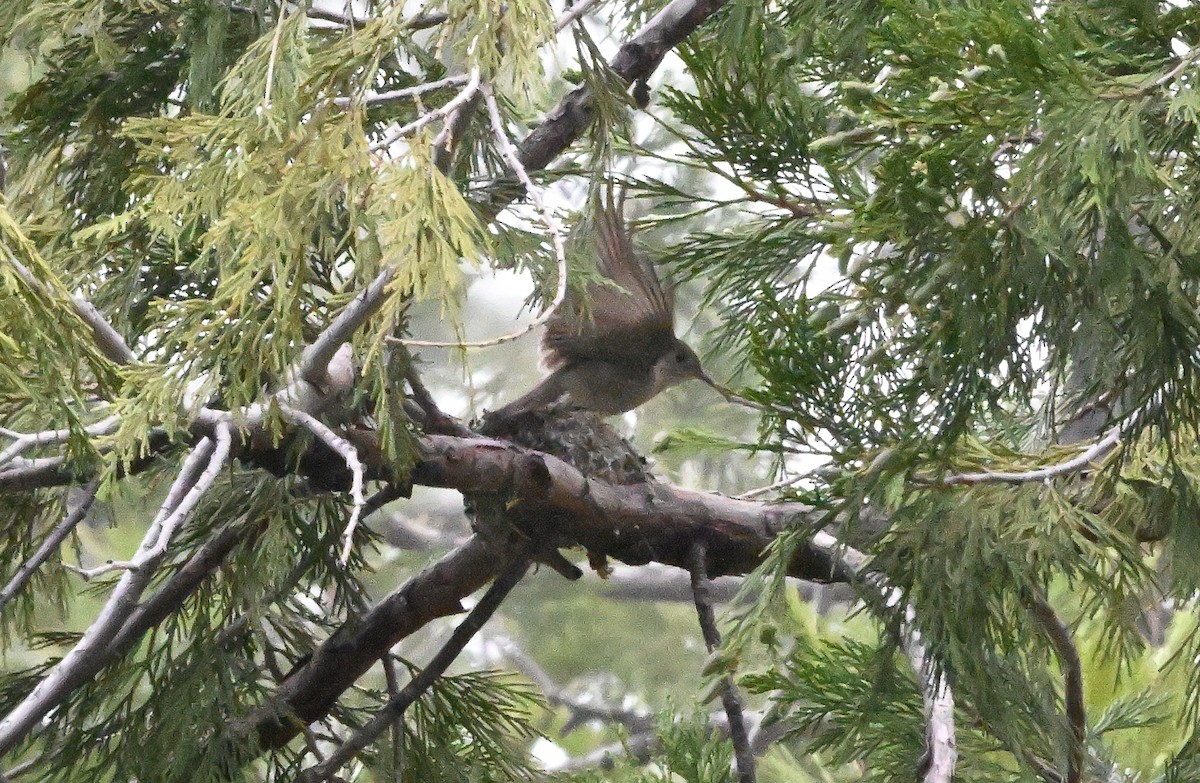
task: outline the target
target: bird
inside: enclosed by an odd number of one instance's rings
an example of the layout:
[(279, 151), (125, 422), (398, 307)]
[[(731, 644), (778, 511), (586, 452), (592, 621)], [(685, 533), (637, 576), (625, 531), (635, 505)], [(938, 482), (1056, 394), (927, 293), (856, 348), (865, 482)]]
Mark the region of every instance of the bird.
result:
[(619, 204), (614, 204), (611, 196), (597, 200), (597, 207), (591, 220), (597, 273), (603, 280), (588, 283), (583, 295), (571, 288), (556, 313), (547, 321), (541, 344), (546, 366), (552, 371), (530, 391), (487, 416), (493, 421), (509, 420), (519, 415), (552, 407), (614, 415), (636, 408), (669, 387), (690, 380), (699, 380), (720, 391), (719, 387), (705, 371), (693, 349), (674, 334), (674, 291), (663, 287), (650, 260), (635, 250)]

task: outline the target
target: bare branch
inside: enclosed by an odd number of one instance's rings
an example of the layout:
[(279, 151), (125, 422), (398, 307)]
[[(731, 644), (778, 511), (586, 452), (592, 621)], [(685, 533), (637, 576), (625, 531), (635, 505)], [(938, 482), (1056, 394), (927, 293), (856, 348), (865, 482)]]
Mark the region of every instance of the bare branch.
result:
[(38, 569), (54, 554), (65, 539), (85, 517), (95, 501), (99, 486), (99, 478), (94, 478), (83, 488), (83, 498), (46, 537), (36, 552), (20, 567), (15, 575), (0, 592), (0, 610), (15, 597)]
[(1200, 58), (1200, 47), (1194, 47), (1188, 52), (1179, 58), (1179, 62), (1170, 70), (1138, 87), (1130, 88), (1124, 87), (1097, 95), (1102, 100), (1132, 100), (1143, 97), (1171, 82), (1195, 65)]
[(926, 722), (926, 748), (920, 767), (925, 770), (922, 783), (951, 783), (957, 762), (956, 728), (954, 718), (954, 702), (953, 693), (943, 673), (939, 672), (929, 658), (919, 632), (914, 626), (915, 614), (909, 606), (906, 610), (906, 620), (902, 628), (903, 646), (916, 676), (924, 705)]
[(986, 483), (1010, 483), (1014, 484), (1046, 481), (1088, 469), (1097, 461), (1103, 458), (1118, 445), (1124, 428), (1119, 426), (1110, 429), (1104, 437), (1072, 459), (1042, 468), (1020, 472), (1008, 472), (986, 471), (975, 473), (958, 474), (938, 479), (918, 478), (923, 483), (945, 486), (964, 485), (974, 485)]
[(263, 526), (251, 527), (229, 524), (210, 537), (151, 596), (137, 606), (108, 645), (105, 658), (96, 669), (120, 657), (135, 645), (146, 632), (157, 625), (180, 606), (225, 559), (237, 545), (261, 532)]
[[(177, 482), (160, 511), (159, 516), (151, 526), (150, 532), (157, 532), (153, 545), (148, 548), (141, 548), (131, 561), (110, 562), (97, 568), (85, 570), (75, 569), (86, 581), (106, 573), (121, 570), (152, 570), (162, 558), (173, 535), (212, 486), (230, 457), (232, 438), (231, 428), (227, 425), (219, 428), (216, 433), (216, 445), (203, 472), (195, 481), (185, 486)], [(181, 498), (174, 497), (175, 491), (181, 488), (187, 489)], [(186, 461), (181, 476), (190, 466)], [(198, 448), (192, 456), (198, 453)]]
[[(111, 361), (119, 365), (133, 364), (138, 360), (119, 333), (114, 329), (92, 304), (80, 297), (72, 297), (71, 302), (75, 313), (92, 331), (98, 348)], [(45, 285), (33, 275), (31, 271), (9, 253), (8, 261), (14, 268), (18, 276), (29, 286), (49, 295), (49, 291)]]
[[(628, 84), (645, 79), (657, 68), (665, 54), (688, 36), (702, 23), (723, 7), (728, 0), (672, 0), (620, 48), (609, 64), (612, 71)], [(565, 150), (592, 121), (590, 86), (583, 85), (565, 96), (540, 125), (526, 137), (519, 149), (520, 161), (526, 170), (540, 170)], [(514, 192), (509, 183), (498, 182), (492, 188), (486, 209), (494, 214), (520, 192)]]
[[(502, 441), (430, 435), (422, 439), (420, 457), (411, 476), (414, 483), (452, 488), (467, 492), (503, 492), (509, 499), (510, 522), (519, 525), (527, 519), (533, 531), (547, 519), (553, 519), (555, 535), (593, 552), (638, 565), (652, 560), (687, 569), (692, 544), (700, 539), (707, 544), (710, 574), (747, 573), (761, 562), (762, 555), (775, 536), (797, 518), (823, 514), (804, 503), (763, 504), (674, 487), (656, 482), (617, 486), (586, 477), (574, 467), (556, 457), (516, 447)], [(848, 565), (852, 558), (832, 536), (819, 532), (808, 546), (801, 547), (789, 569), (791, 575), (823, 582), (852, 580)]]
[(444, 434), (469, 438), (477, 435), (455, 418), (443, 412), (411, 363), (406, 378), (412, 392), (413, 399), (420, 408), (423, 415), (425, 431), (431, 433)]
[[(724, 681), (721, 696), (723, 706), (728, 720), (730, 735), (734, 749), (737, 773), (739, 783), (756, 783), (755, 763), (744, 718), (744, 706), (731, 671), (722, 676)], [(690, 575), (696, 611), (707, 649), (710, 654), (716, 651), (721, 645), (721, 637), (716, 625), (710, 592), (710, 583), (707, 575), (706, 550), (704, 543), (697, 540), (691, 550)]]
[(612, 769), (616, 759), (626, 755), (642, 763), (649, 761), (650, 757), (661, 745), (654, 731), (649, 730), (633, 734), (619, 742), (610, 743), (599, 747), (582, 756), (573, 758), (566, 764), (556, 771), (564, 773), (581, 772), (593, 769)]
[(561, 686), (529, 655), (511, 638), (501, 635), (493, 635), (486, 642), (495, 648), (500, 656), (511, 664), (534, 684), (552, 706), (562, 706), (571, 713), (571, 717), (561, 732), (565, 734), (578, 724), (589, 721), (600, 721), (619, 724), (634, 732), (650, 731), (653, 727), (653, 718), (647, 713), (589, 701), (571, 695)]
[(397, 643), (435, 619), (462, 612), (461, 600), (488, 582), (505, 562), (492, 547), (478, 537), (474, 537), (429, 568), (408, 580), (382, 600), (365, 615), (345, 624), (320, 646), (309, 661), (288, 675), (272, 698), (246, 720), (232, 726), (226, 741), (241, 745), (248, 735), (257, 735), (256, 743), (265, 748), (281, 747), (296, 735), (297, 728), (324, 717), (343, 693)]
[(0, 721), (0, 756), (9, 753), (33, 727), (68, 694), (84, 682), (108, 661), (107, 648), (136, 607), (136, 602), (147, 586), (174, 530), (198, 502), (230, 456), (231, 434), (226, 426), (218, 432), (216, 442), (206, 437), (189, 455), (158, 514), (150, 526), (131, 563), (137, 565), (125, 571), (96, 620), (90, 625), (76, 645), (42, 678), (34, 689)]
[(411, 135), (432, 122), (446, 117), (452, 114), (472, 98), (480, 88), (481, 82), (480, 71), (478, 67), (474, 67), (470, 70), (466, 83), (457, 95), (445, 104), (422, 115), (416, 119), (397, 129), (390, 132), (380, 141), (370, 146), (373, 151), (385, 150), (397, 141)]
[(363, 492), (364, 486), (364, 471), (355, 446), (340, 436), (317, 418), (306, 412), (289, 406), (281, 405), (280, 409), (286, 419), (307, 429), (342, 457), (352, 474), (351, 496), (353, 505), (351, 515), (343, 535), (344, 542), (339, 562), (345, 567), (353, 548), (354, 535), (366, 503)]
[[(319, 20), (346, 27), (355, 27), (364, 25), (371, 21), (370, 18), (353, 17), (330, 10), (314, 7), (306, 8), (306, 15), (311, 19)], [(434, 12), (432, 13), (420, 13), (408, 20), (404, 26), (411, 30), (422, 30), (444, 23), (449, 16), (443, 12)], [(242, 10), (238, 6), (234, 6), (234, 10)]]
[(560, 15), (556, 22), (555, 27), (556, 32), (560, 32), (571, 24), (594, 6), (599, 0), (581, 0), (568, 8), (564, 13)]
[(792, 487), (804, 480), (810, 478), (825, 466), (822, 466), (803, 473), (783, 478), (771, 484), (750, 490), (736, 496), (739, 499), (751, 499), (783, 489)]
[[(412, 87), (371, 94), (360, 102), (367, 106), (372, 107), (394, 102), (415, 98), (425, 94), (449, 87), (466, 84), (470, 77), (466, 75), (458, 75), (431, 82), (419, 84)], [(334, 99), (334, 105), (345, 109), (356, 101), (348, 97), (339, 97)]]
[(271, 103), (271, 96), (274, 78), (274, 73), (283, 27), (288, 14), (288, 8), (287, 4), (281, 4), (278, 9), (278, 15), (271, 43), (265, 81), (264, 105), (269, 107)]
[[(15, 438), (15, 442), (0, 453), (0, 466), (7, 464), (31, 448), (38, 446), (62, 443), (69, 439), (74, 432), (69, 429), (58, 429), (25, 434), (7, 430), (2, 434), (6, 437)], [(105, 418), (101, 421), (84, 428), (84, 433), (92, 437), (110, 434), (117, 429), (120, 419), (116, 415)]]
[(317, 783), (328, 779), (381, 734), (418, 698), (427, 691), (464, 649), (466, 645), (483, 626), (529, 569), (530, 562), (527, 555), (522, 552), (516, 556), (503, 572), (499, 575), (480, 600), (424, 669), (391, 698), (381, 710), (323, 761), (302, 773), (300, 780), (309, 783)]
[[(928, 658), (928, 653), (915, 626), (916, 618), (912, 607), (905, 607), (905, 620), (901, 628), (902, 646), (916, 675), (926, 712), (926, 752), (922, 761), (923, 783), (951, 783), (957, 760), (953, 693), (943, 674), (935, 674), (935, 663)], [(865, 554), (848, 546), (840, 545), (827, 534), (820, 532), (814, 538), (814, 544), (835, 547), (844, 568), (856, 577), (857, 581), (875, 591), (888, 606), (896, 606), (905, 600), (899, 589), (889, 585), (881, 574), (870, 574), (863, 578), (868, 559)]]

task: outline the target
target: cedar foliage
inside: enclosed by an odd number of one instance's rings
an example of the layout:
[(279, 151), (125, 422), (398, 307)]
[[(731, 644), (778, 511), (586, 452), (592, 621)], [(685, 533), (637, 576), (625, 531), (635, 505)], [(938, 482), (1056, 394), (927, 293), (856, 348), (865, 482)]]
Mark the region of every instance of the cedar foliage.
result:
[[(863, 641), (799, 622), (782, 571), (812, 527), (787, 530), (749, 583), (723, 660), (751, 662), (742, 682), (788, 730), (772, 760), (779, 775), (842, 780), (915, 779), (925, 753), (920, 683), (900, 652), (906, 613), (955, 694), (961, 781), (1028, 781), (1068, 767), (1075, 741), (1064, 715), (1062, 665), (1037, 606), (1048, 598), (1083, 654), (1087, 708), (1084, 779), (1190, 781), (1200, 768), (1200, 635), (1196, 631), (1200, 493), (1200, 216), (1197, 212), (1200, 12), (1185, 4), (1072, 0), (1063, 3), (734, 1), (679, 47), (675, 75), (653, 96), (658, 145), (634, 144), (633, 112), (585, 28), (560, 32), (570, 67), (596, 91), (592, 132), (545, 181), (604, 178), (619, 154), (635, 160), (628, 186), (677, 231), (666, 256), (680, 279), (698, 281), (719, 323), (710, 347), (746, 372), (745, 396), (766, 406), (753, 449), (773, 456), (781, 479), (812, 454), (827, 467), (786, 490), (814, 504), (903, 601), (861, 593), (872, 630)], [(0, 423), (10, 432), (65, 431), (21, 458), (59, 456), (75, 476), (98, 476), (104, 497), (161, 496), (181, 468), (201, 406), (240, 411), (286, 385), (305, 348), (384, 270), (391, 270), (385, 303), (353, 337), (359, 410), (368, 410), (392, 476), (405, 477), (419, 432), (402, 407), (408, 356), (386, 340), (409, 334), (412, 305), (427, 300), (459, 332), (466, 275), (474, 265), (528, 269), (547, 301), (556, 287), (554, 251), (535, 219), (494, 221), (489, 205), (512, 176), (482, 112), (438, 167), (440, 118), (399, 139), (399, 130), (453, 99), (473, 73), (497, 93), (511, 131), (546, 113), (564, 90), (546, 55), (555, 36), (551, 8), (539, 0), (431, 3), (420, 10), (370, 2), (362, 19), (316, 24), (306, 9), (272, 2), (49, 0), (0, 8), (1, 43), (32, 65), (30, 82), (0, 105), (7, 178), (0, 206)], [(195, 554), (228, 539), (225, 564), (45, 718), (4, 760), (35, 780), (291, 779), (375, 712), (389, 694), (363, 686), (291, 745), (265, 753), (226, 728), (254, 714), (289, 668), (370, 603), (364, 580), (374, 537), (360, 529), (347, 564), (337, 562), (349, 501), (234, 461), (176, 535), (148, 590), (166, 589)], [(539, 699), (512, 679), (488, 672), (445, 677), (350, 773), (365, 779), (525, 779)], [(112, 590), (121, 574), (85, 586), (54, 556), (0, 613), (0, 634), (13, 653), (42, 645), (55, 656), (4, 675), (0, 711), (14, 708), (81, 635), (55, 630), (38, 603), (67, 607)], [(698, 720), (660, 725), (660, 767), (588, 775), (632, 780), (728, 781), (730, 750)], [(68, 512), (63, 487), (7, 490), (0, 506), (0, 571), (6, 584)], [(1038, 480), (949, 481), (969, 472), (1026, 472), (1062, 464), (1108, 433), (1118, 444), (1086, 465)], [(98, 346), (71, 298), (90, 300), (125, 339), (138, 362), (120, 366)], [(741, 434), (678, 431), (670, 448), (737, 446)], [(627, 10), (600, 3), (597, 17), (614, 32), (653, 13), (654, 3)], [(372, 95), (438, 84), (417, 98), (370, 101)], [(267, 410), (271, 439), (291, 430), (281, 410)]]

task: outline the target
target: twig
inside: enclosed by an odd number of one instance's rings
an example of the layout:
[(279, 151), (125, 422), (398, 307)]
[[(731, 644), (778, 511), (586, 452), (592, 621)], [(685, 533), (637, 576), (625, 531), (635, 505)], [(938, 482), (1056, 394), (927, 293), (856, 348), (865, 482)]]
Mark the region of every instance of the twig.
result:
[(44, 564), (77, 525), (83, 520), (95, 501), (99, 487), (100, 479), (95, 477), (83, 489), (83, 496), (80, 501), (49, 534), (38, 549), (21, 567), (0, 593), (0, 610), (15, 597), (38, 569)]
[[(59, 429), (23, 434), (8, 429), (2, 434), (6, 437), (15, 437), (15, 442), (0, 453), (0, 466), (4, 465), (35, 446), (61, 443), (69, 439), (74, 432), (70, 429)], [(109, 434), (118, 428), (120, 421), (119, 417), (114, 415), (88, 426), (83, 429), (85, 434), (95, 437)]]
[[(755, 763), (744, 718), (744, 708), (741, 697), (731, 673), (727, 673), (723, 676), (724, 682), (721, 697), (729, 724), (730, 736), (733, 744), (739, 783), (756, 783)], [(708, 651), (712, 653), (720, 647), (721, 639), (716, 623), (710, 592), (711, 586), (707, 573), (706, 548), (702, 541), (697, 541), (692, 546), (690, 553), (690, 564), (691, 582), (698, 619)]]
[[(252, 536), (253, 527), (231, 524), (221, 529), (204, 542), (151, 596), (140, 603), (108, 645), (106, 658), (96, 665), (95, 670), (122, 655), (136, 644), (144, 633), (158, 624), (181, 605), (186, 598), (195, 592), (206, 577), (217, 568), (237, 545)], [(297, 564), (283, 581), (292, 580), (301, 564)]]
[[(470, 77), (464, 74), (445, 78), (434, 82), (424, 83), (407, 88), (388, 91), (367, 96), (362, 102), (367, 106), (376, 106), (417, 97), (424, 94), (442, 89), (467, 83)], [(354, 99), (347, 97), (339, 97), (334, 99), (333, 103), (340, 108), (346, 108), (354, 103)]]
[(473, 609), (455, 629), (447, 641), (424, 669), (410, 681), (377, 712), (375, 716), (338, 747), (325, 761), (306, 770), (300, 778), (305, 783), (317, 783), (328, 779), (390, 726), (418, 698), (439, 678), (462, 651), (470, 640), (483, 626), (529, 569), (530, 562), (526, 553), (520, 553), (496, 579)]
[(568, 759), (566, 763), (556, 769), (555, 772), (564, 773), (584, 772), (595, 769), (609, 770), (614, 766), (616, 759), (626, 756), (642, 764), (648, 763), (653, 753), (662, 746), (657, 735), (653, 730), (631, 734), (619, 741), (602, 745), (583, 755)]
[[(957, 763), (957, 755), (953, 692), (943, 676), (933, 677), (933, 666), (915, 624), (915, 612), (907, 605), (901, 631), (902, 646), (914, 670), (922, 695), (927, 720), (925, 756), (923, 760), (923, 783), (950, 783)], [(886, 606), (899, 606), (905, 599), (899, 589), (888, 584), (881, 574), (865, 573), (869, 558), (864, 553), (840, 543), (827, 533), (819, 532), (813, 538), (813, 545), (837, 550), (842, 568), (878, 594)]]
[[(136, 357), (121, 336), (91, 303), (81, 297), (71, 297), (70, 301), (76, 314), (92, 331), (101, 352), (111, 361), (120, 366), (136, 363)], [(23, 282), (47, 296), (53, 296), (51, 290), (33, 275), (31, 271), (9, 253), (7, 259)]]
[(653, 155), (666, 163), (687, 165), (707, 172), (723, 179), (741, 190), (747, 197), (739, 201), (755, 201), (768, 204), (789, 213), (796, 219), (812, 218), (818, 214), (819, 208), (825, 206), (818, 202), (809, 204), (799, 203), (782, 195), (765, 193), (740, 176), (733, 170), (729, 170), (712, 162), (690, 135), (653, 112), (644, 111), (665, 131), (683, 144), (693, 153), (692, 158), (686, 159), (664, 154)]
[(463, 136), (466, 132), (477, 111), (481, 96), (477, 93), (466, 102), (448, 115), (442, 129), (435, 138), (433, 144), (433, 164), (443, 175), (449, 175), (452, 165), (455, 145)]
[[(371, 19), (353, 17), (330, 10), (313, 7), (306, 10), (306, 14), (309, 18), (328, 22), (346, 27), (362, 26)], [(445, 22), (449, 16), (444, 12), (435, 12), (433, 13), (420, 13), (404, 23), (404, 27), (411, 30), (420, 30), (429, 28)], [(235, 6), (233, 10), (242, 10)]]
[(1068, 768), (1064, 783), (1080, 783), (1085, 753), (1086, 723), (1081, 660), (1069, 630), (1043, 596), (1029, 591), (1025, 598), (1033, 616), (1041, 626), (1054, 648), (1064, 675), (1064, 702), (1066, 717), (1071, 730), (1071, 743), (1068, 754)]
[(406, 377), (412, 392), (412, 397), (423, 413), (426, 431), (463, 437), (475, 437), (477, 433), (473, 432), (454, 417), (449, 415), (442, 411), (414, 368), (410, 365)]
[(965, 485), (974, 485), (988, 483), (1010, 483), (1014, 484), (1046, 481), (1087, 469), (1097, 460), (1102, 458), (1119, 443), (1124, 427), (1118, 426), (1110, 429), (1103, 438), (1075, 457), (1057, 464), (1023, 472), (981, 471), (983, 472), (958, 474), (942, 478), (917, 478), (920, 483), (944, 486)]
[(452, 99), (445, 104), (422, 115), (411, 122), (389, 133), (380, 141), (370, 146), (373, 152), (386, 149), (399, 140), (414, 133), (429, 124), (449, 115), (468, 102), (480, 88), (481, 84), (480, 71), (478, 67), (473, 67), (462, 90)]
[(1022, 748), (1020, 754), (1023, 760), (1028, 764), (1048, 783), (1064, 783), (1064, 779), (1061, 773), (1054, 769), (1051, 765), (1028, 749)]
[(811, 477), (825, 466), (823, 466), (793, 476), (784, 478), (769, 485), (756, 488), (735, 496), (736, 499), (746, 500), (755, 498), (768, 493), (778, 490), (791, 487), (806, 479)]
[[(367, 500), (363, 508), (362, 517), (367, 518), (379, 510), (388, 503), (406, 496), (406, 487), (400, 484), (388, 482), (371, 496)], [(407, 487), (410, 495), (411, 487)]]
[(541, 214), (543, 223), (548, 229), (558, 266), (556, 295), (549, 306), (536, 318), (525, 326), (511, 333), (487, 340), (471, 342), (448, 342), (419, 340), (404, 338), (388, 338), (389, 342), (416, 347), (471, 348), (490, 347), (514, 340), (532, 331), (550, 319), (562, 304), (567, 294), (567, 260), (562, 228), (542, 197), (541, 189), (535, 185), (521, 161), (516, 149), (508, 137), (498, 105), (489, 85), (484, 83), (480, 88), (491, 122), (492, 129), (502, 156), (525, 188), (527, 196)]
[[(228, 460), (231, 451), (232, 437), (231, 428), (227, 425), (217, 429), (215, 446), (207, 459), (207, 465), (199, 477), (186, 488), (186, 492), (170, 510), (165, 502), (159, 513), (168, 512), (165, 517), (151, 525), (151, 533), (157, 528), (157, 533), (153, 543), (148, 549), (143, 547), (130, 561), (112, 561), (93, 569), (81, 569), (68, 566), (86, 580), (111, 572), (121, 570), (135, 571), (154, 568), (165, 553), (170, 540), (175, 532), (191, 513), (214, 483)], [(198, 447), (191, 456), (195, 457), (200, 452)], [(188, 462), (183, 469), (188, 470)]]
[(600, 0), (581, 0), (570, 7), (556, 20), (555, 31), (560, 32), (566, 28), (598, 2)]
[[(404, 744), (404, 727), (401, 718), (392, 722), (390, 729), (392, 737), (392, 765), (396, 778), (396, 783), (403, 783), (403, 770), (405, 765)], [(396, 670), (396, 657), (390, 653), (381, 657), (381, 665), (384, 673), (387, 690), (390, 699), (398, 696), (400, 690), (399, 681)], [(316, 756), (320, 760), (324, 760), (324, 756)]]
[(623, 725), (632, 732), (650, 731), (653, 727), (653, 718), (648, 714), (611, 705), (591, 703), (570, 695), (527, 653), (511, 638), (501, 635), (491, 636), (488, 642), (496, 648), (501, 656), (509, 662), (541, 691), (550, 705), (564, 707), (571, 713), (571, 717), (561, 731), (565, 736), (574, 726), (586, 721), (601, 721)]
[(1140, 98), (1176, 79), (1200, 59), (1200, 47), (1193, 47), (1189, 52), (1181, 57), (1175, 67), (1170, 70), (1138, 87), (1117, 89), (1102, 93), (1097, 96), (1100, 100), (1115, 100)]
[[(652, 74), (667, 53), (725, 5), (728, 0), (671, 0), (631, 38), (624, 43), (609, 63), (610, 70), (628, 84), (644, 80)], [(547, 118), (522, 141), (519, 152), (520, 160), (527, 170), (542, 169), (567, 148), (594, 119), (589, 106), (592, 96), (591, 86), (584, 84), (569, 93), (547, 114)], [(499, 179), (487, 188), (488, 194), (481, 208), (486, 214), (495, 214), (507, 203), (520, 195), (519, 189), (513, 188), (510, 181)]]
[(339, 561), (343, 568), (347, 564), (353, 549), (354, 536), (365, 506), (364, 490), (364, 471), (355, 446), (340, 436), (318, 419), (305, 411), (282, 404), (279, 408), (285, 419), (308, 430), (335, 452), (344, 460), (352, 475), (351, 492), (352, 512), (343, 535), (344, 541)]
[(278, 16), (272, 39), (266, 73), (264, 99), (265, 106), (270, 107), (275, 67), (284, 23), (287, 17), (288, 10), (286, 4), (280, 4), (278, 11)]

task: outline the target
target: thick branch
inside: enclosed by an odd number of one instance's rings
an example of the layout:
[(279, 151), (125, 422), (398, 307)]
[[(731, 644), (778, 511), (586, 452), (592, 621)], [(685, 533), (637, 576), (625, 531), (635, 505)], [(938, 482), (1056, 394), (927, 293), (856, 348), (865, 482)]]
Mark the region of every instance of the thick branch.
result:
[(461, 653), (467, 644), (491, 617), (506, 597), (527, 572), (531, 564), (526, 553), (519, 553), (494, 582), (470, 613), (457, 627), (426, 667), (389, 700), (382, 709), (332, 753), (327, 760), (305, 771), (300, 780), (310, 783), (327, 780), (345, 764), (361, 752), (406, 711), (408, 707), (429, 689)]
[(504, 562), (493, 549), (476, 536), (431, 567), (410, 579), (379, 603), (365, 616), (343, 626), (321, 646), (308, 662), (291, 673), (280, 686), (270, 704), (256, 713), (248, 723), (234, 728), (232, 740), (239, 745), (247, 732), (256, 732), (262, 746), (270, 748), (283, 746), (304, 726), (325, 716), (343, 692), (402, 639), (436, 619), (462, 612), (461, 600), (490, 581)]
[[(556, 541), (582, 544), (594, 552), (640, 564), (654, 560), (686, 568), (692, 543), (704, 540), (712, 573), (746, 573), (758, 564), (769, 542), (794, 516), (817, 512), (802, 504), (771, 506), (679, 489), (656, 483), (619, 487), (588, 479), (558, 458), (491, 440), (428, 435), (422, 442), (422, 454), (412, 474), (415, 482), (475, 493), (500, 493), (511, 498), (509, 505), (515, 525), (524, 521), (554, 519)], [(280, 747), (304, 726), (325, 716), (343, 692), (402, 639), (433, 620), (461, 611), (460, 601), (490, 580), (504, 558), (477, 536), (432, 567), (409, 580), (366, 615), (342, 627), (308, 661), (284, 681), (269, 705), (233, 734), (235, 742), (248, 731), (256, 731), (264, 747)], [(820, 533), (809, 546), (803, 547), (789, 570), (793, 575), (818, 581), (849, 581), (856, 566), (845, 565), (846, 555), (832, 538)], [(531, 522), (528, 537), (538, 539), (547, 532)]]
[[(575, 468), (556, 457), (516, 447), (500, 441), (430, 435), (421, 441), (421, 456), (412, 474), (413, 483), (457, 489), (464, 492), (503, 493), (517, 524), (526, 519), (531, 527), (552, 517), (554, 535), (565, 542), (636, 565), (654, 561), (687, 569), (691, 546), (698, 541), (705, 543), (711, 575), (748, 573), (760, 563), (764, 549), (793, 519), (819, 513), (802, 502), (770, 505), (734, 499), (653, 482), (623, 486), (610, 485), (584, 476)], [(789, 575), (820, 582), (850, 582), (853, 576), (832, 548), (811, 544), (800, 549), (789, 568)]]

